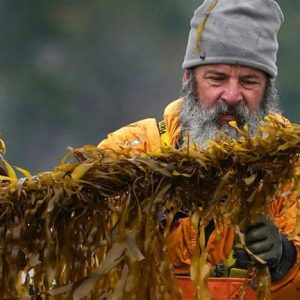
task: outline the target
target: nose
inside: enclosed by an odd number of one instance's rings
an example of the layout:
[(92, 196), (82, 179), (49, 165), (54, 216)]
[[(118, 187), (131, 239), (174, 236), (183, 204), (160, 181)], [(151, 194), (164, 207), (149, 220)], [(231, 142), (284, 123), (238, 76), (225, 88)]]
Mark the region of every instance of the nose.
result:
[(227, 83), (227, 84), (224, 88), (224, 90), (221, 96), (221, 98), (223, 101), (228, 103), (229, 105), (234, 106), (242, 102), (243, 100), (242, 91), (239, 82), (235, 81), (231, 81)]

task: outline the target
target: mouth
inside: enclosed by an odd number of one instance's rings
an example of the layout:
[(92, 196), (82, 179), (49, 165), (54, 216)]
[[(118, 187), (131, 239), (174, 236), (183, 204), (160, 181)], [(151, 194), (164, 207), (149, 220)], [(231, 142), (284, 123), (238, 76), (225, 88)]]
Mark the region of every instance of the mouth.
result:
[(220, 115), (218, 121), (221, 126), (226, 125), (231, 121), (237, 121), (237, 120), (236, 116), (235, 116), (231, 114), (222, 114), (224, 115)]

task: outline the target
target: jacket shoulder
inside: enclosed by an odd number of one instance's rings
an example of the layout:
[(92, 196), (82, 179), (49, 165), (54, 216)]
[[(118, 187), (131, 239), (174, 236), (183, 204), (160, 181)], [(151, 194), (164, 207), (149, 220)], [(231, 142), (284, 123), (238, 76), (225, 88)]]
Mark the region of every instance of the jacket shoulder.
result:
[(170, 139), (170, 143), (171, 145), (175, 145), (181, 131), (180, 116), (181, 107), (183, 102), (183, 98), (178, 99), (172, 102), (165, 108), (163, 117)]
[(158, 129), (157, 122), (155, 118), (148, 118), (133, 123), (123, 127), (119, 129), (112, 133), (109, 133), (106, 139), (105, 139), (98, 144), (98, 148), (104, 150), (111, 150), (117, 152), (122, 152), (125, 150), (127, 150), (131, 156), (139, 154), (145, 152), (150, 152), (157, 151), (161, 146), (159, 130)]

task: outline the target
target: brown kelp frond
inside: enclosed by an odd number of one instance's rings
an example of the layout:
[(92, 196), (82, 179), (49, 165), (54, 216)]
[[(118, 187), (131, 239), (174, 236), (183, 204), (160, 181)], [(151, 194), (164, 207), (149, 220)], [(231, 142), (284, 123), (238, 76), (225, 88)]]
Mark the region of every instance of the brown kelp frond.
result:
[[(277, 197), (292, 193), (299, 194), (299, 172), (300, 127), (271, 116), (262, 126), (257, 137), (251, 138), (245, 129), (240, 130), (241, 140), (231, 140), (225, 136), (211, 142), (205, 151), (192, 146), (188, 150), (163, 149), (158, 153), (144, 154), (137, 157), (129, 157), (130, 151), (118, 154), (111, 151), (100, 150), (93, 146), (71, 149), (69, 155), (51, 172), (40, 173), (32, 177), (21, 168), (25, 177), (18, 179), (12, 167), (3, 159), (8, 175), (1, 175), (0, 204), (0, 299), (21, 299), (31, 295), (41, 295), (43, 299), (118, 299), (181, 299), (181, 294), (176, 285), (174, 274), (167, 254), (166, 239), (176, 210), (182, 209), (189, 214), (199, 236), (192, 262), (192, 276), (197, 286), (197, 297), (203, 299), (208, 294), (205, 282), (209, 273), (204, 244), (204, 226), (212, 219), (216, 225), (229, 224), (236, 227), (242, 238), (245, 227), (260, 214), (266, 214), (270, 203)], [(258, 295), (265, 295), (269, 290), (267, 272), (259, 271), (255, 280), (265, 284), (258, 284)], [(166, 225), (162, 226), (159, 216), (160, 212), (165, 212), (167, 219)], [(300, 229), (299, 215), (294, 234)]]

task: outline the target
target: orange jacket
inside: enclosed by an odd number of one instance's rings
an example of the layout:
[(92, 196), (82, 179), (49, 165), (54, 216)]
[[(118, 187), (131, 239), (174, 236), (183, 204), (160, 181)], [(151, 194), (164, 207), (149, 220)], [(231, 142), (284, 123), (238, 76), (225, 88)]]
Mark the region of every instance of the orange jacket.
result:
[[(156, 119), (151, 118), (142, 120), (124, 127), (108, 135), (106, 139), (99, 143), (98, 147), (102, 149), (112, 149), (117, 152), (130, 148), (130, 155), (136, 155), (143, 152), (156, 152), (161, 150), (162, 143)], [(195, 233), (191, 226), (190, 218), (181, 218), (173, 229), (168, 238), (168, 244), (170, 260), (174, 266), (176, 273), (181, 274), (189, 273), (190, 269), (192, 251), (195, 245)], [(285, 197), (273, 201), (270, 207), (269, 214), (280, 230), (287, 236), (291, 235), (295, 226), (297, 210), (300, 203), (297, 195), (285, 193)], [(272, 299), (300, 299), (300, 237), (297, 236), (292, 240), (297, 250), (297, 259), (296, 263), (284, 278), (272, 284)], [(234, 244), (234, 232), (232, 227), (224, 225), (221, 229), (222, 234), (217, 236), (214, 230), (208, 240), (207, 246), (208, 260), (213, 265), (217, 264), (228, 258)], [(169, 138), (168, 145), (175, 145), (180, 133), (181, 129), (179, 117), (180, 107), (183, 100), (180, 99), (173, 102), (166, 107), (163, 118), (165, 123)]]

